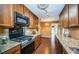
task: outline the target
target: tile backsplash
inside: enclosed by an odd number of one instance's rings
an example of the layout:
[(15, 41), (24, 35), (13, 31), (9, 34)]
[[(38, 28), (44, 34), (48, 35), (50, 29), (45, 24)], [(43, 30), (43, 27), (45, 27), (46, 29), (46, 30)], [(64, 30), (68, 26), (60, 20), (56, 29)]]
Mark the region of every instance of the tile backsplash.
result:
[(0, 35), (3, 35), (9, 37), (9, 29), (0, 28)]
[(25, 33), (25, 35), (32, 34), (32, 32), (36, 29), (32, 29), (26, 28)]
[(79, 28), (73, 28), (69, 29), (69, 30), (71, 37), (76, 38), (74, 39), (79, 39)]

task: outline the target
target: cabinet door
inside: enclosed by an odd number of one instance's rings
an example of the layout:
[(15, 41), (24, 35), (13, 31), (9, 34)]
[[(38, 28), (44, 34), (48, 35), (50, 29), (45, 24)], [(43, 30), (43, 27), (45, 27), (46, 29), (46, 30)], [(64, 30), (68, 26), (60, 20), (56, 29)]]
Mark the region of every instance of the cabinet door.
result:
[(30, 12), (24, 5), (24, 15), (28, 17), (29, 19), (29, 12)]
[(23, 12), (24, 14), (23, 6), (24, 5), (20, 4), (19, 12), (24, 15)]
[(59, 20), (60, 24), (60, 27), (63, 27), (63, 11), (60, 15), (60, 22)]
[(37, 24), (37, 20), (35, 15), (33, 15), (33, 27), (35, 28)]
[(18, 4), (14, 4), (14, 9), (16, 12), (20, 12), (19, 9), (20, 9), (20, 5)]
[(63, 22), (64, 28), (68, 28), (69, 26), (68, 14), (68, 5), (65, 5), (64, 9), (63, 13), (64, 11), (63, 18)]
[(21, 49), (20, 45), (16, 46), (15, 47), (8, 50), (2, 53), (5, 54), (20, 54), (21, 53)]
[(13, 21), (13, 6), (8, 4), (3, 4), (1, 5), (0, 6), (0, 26), (11, 27), (13, 27), (14, 22)]
[(30, 24), (29, 28), (34, 28), (34, 23), (33, 25), (34, 21), (32, 12), (29, 12), (30, 20)]
[(23, 9), (23, 5), (21, 4), (14, 4), (14, 11), (15, 11), (22, 14), (24, 13)]
[(63, 46), (63, 54), (68, 54), (66, 50), (65, 50)]
[(69, 7), (69, 25), (70, 27), (74, 26), (78, 26), (78, 21), (79, 23), (78, 16), (78, 5), (74, 4), (70, 4)]
[(34, 15), (34, 27), (35, 25), (34, 29), (38, 24), (38, 17)]
[(55, 35), (55, 42), (56, 48), (55, 46), (56, 50), (56, 54), (62, 54), (63, 52), (63, 48), (57, 37)]

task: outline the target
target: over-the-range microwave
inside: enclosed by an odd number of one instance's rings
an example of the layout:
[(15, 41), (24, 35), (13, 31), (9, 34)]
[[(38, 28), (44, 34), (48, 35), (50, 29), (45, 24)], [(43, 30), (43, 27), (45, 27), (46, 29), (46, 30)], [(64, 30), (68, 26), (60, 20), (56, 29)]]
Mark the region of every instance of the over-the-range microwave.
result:
[(14, 12), (15, 24), (19, 26), (23, 26), (21, 27), (27, 26), (28, 28), (29, 24), (29, 18), (17, 12)]

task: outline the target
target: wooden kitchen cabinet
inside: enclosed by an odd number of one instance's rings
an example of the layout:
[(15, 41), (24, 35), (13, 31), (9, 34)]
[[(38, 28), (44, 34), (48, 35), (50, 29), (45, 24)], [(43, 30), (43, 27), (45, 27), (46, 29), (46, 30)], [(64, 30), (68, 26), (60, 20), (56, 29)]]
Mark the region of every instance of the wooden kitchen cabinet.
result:
[(14, 9), (13, 7), (14, 11), (19, 12), (21, 11), (19, 11), (20, 9), (20, 5), (18, 4), (13, 4)]
[(21, 49), (20, 45), (19, 45), (11, 49), (9, 49), (9, 50), (2, 53), (3, 54), (21, 54)]
[(79, 9), (78, 11), (79, 7), (78, 9), (78, 4), (69, 4), (69, 25), (70, 27), (74, 26), (78, 26), (79, 24), (78, 13)]
[(37, 26), (39, 21), (37, 16), (34, 15), (34, 28), (36, 28), (36, 26)]
[(68, 54), (64, 47), (63, 46), (60, 42), (58, 38), (55, 36), (55, 47), (56, 51), (55, 49), (56, 53), (57, 54)]
[(38, 22), (38, 17), (33, 14), (30, 10), (23, 5), (21, 4), (1, 4), (0, 7), (0, 26), (9, 27), (7, 28), (14, 27), (14, 14), (13, 16), (14, 11), (15, 11), (22, 14), (23, 15), (24, 15), (29, 18), (30, 25), (29, 28), (35, 28)]
[(24, 5), (22, 4), (20, 4), (20, 12), (23, 16), (24, 14)]
[(55, 35), (55, 43), (56, 47), (55, 45), (56, 54), (62, 54), (63, 52), (63, 48), (57, 37)]
[(68, 5), (65, 5), (65, 6), (62, 11), (60, 15), (60, 26), (66, 28), (70, 27), (69, 26), (69, 22), (68, 15)]
[(34, 28), (34, 20), (32, 12), (29, 12), (30, 24), (29, 28)]
[[(60, 22), (61, 26), (65, 28), (73, 27), (78, 26), (79, 26), (79, 20), (78, 16), (79, 12), (79, 5), (77, 4), (66, 4), (63, 10), (60, 14)], [(63, 24), (61, 24), (61, 23), (62, 23)]]
[(38, 23), (38, 17), (33, 14), (28, 8), (21, 4), (14, 4), (14, 10), (20, 13), (29, 18), (29, 22), (30, 22), (29, 28), (33, 28), (31, 29), (35, 28)]
[(14, 11), (18, 12), (22, 14), (24, 13), (24, 9), (22, 8), (24, 8), (22, 4), (13, 4), (14, 8)]
[(59, 26), (62, 27), (63, 27), (63, 13), (60, 14)]
[(13, 27), (14, 24), (13, 19), (13, 6), (8, 4), (0, 4), (0, 26), (9, 27)]
[(24, 6), (24, 15), (29, 18), (30, 17), (29, 14), (30, 11)]
[(63, 54), (68, 54), (66, 50), (63, 48)]
[(64, 10), (63, 14), (64, 12), (63, 17), (63, 24), (64, 28), (68, 28), (69, 26), (69, 20), (68, 16), (69, 18), (68, 14), (69, 10), (68, 9), (69, 5), (65, 5)]
[(41, 43), (41, 36), (39, 34), (35, 39), (35, 50), (38, 48)]

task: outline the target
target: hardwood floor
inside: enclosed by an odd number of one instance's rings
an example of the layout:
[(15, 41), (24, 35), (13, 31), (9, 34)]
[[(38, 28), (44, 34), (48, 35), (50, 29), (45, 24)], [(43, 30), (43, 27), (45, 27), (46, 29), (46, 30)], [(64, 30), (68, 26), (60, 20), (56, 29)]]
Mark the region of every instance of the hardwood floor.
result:
[(51, 39), (49, 38), (42, 38), (42, 43), (41, 44), (34, 53), (35, 54), (54, 54), (55, 52), (53, 48), (52, 50), (51, 43)]

